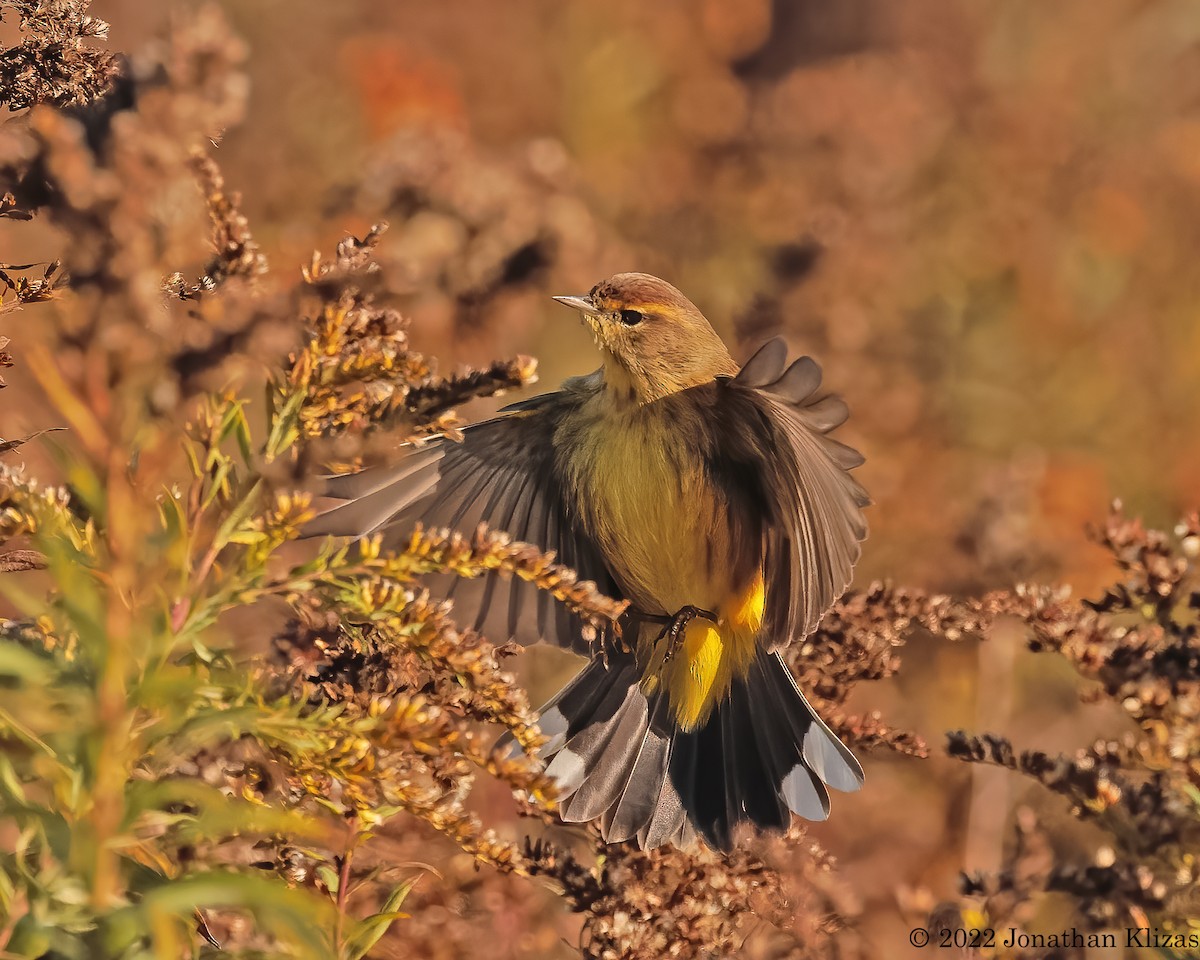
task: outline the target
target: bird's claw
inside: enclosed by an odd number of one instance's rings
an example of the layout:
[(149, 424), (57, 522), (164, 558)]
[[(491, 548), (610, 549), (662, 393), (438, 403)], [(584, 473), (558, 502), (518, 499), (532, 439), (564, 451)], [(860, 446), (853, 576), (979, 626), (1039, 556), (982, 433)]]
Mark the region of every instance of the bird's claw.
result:
[(687, 626), (694, 619), (703, 618), (717, 624), (719, 618), (715, 612), (690, 604), (682, 607), (673, 614), (649, 614), (638, 611), (630, 611), (631, 619), (663, 624), (663, 628), (656, 637), (654, 645), (657, 646), (664, 638), (668, 639), (668, 645), (663, 659), (664, 663), (669, 662), (678, 648)]

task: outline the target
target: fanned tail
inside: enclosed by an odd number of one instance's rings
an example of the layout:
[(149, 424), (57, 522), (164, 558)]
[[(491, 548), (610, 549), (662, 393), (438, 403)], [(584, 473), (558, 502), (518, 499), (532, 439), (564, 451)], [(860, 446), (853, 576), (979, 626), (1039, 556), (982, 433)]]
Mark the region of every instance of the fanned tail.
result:
[(860, 764), (807, 703), (780, 655), (760, 649), (746, 674), (734, 680), (729, 692), (700, 729), (681, 731), (671, 714), (667, 695), (659, 689), (648, 697), (641, 686), (641, 672), (633, 654), (613, 654), (590, 662), (542, 711), (541, 728), (552, 739), (542, 751), (560, 788), (560, 814), (566, 823), (598, 820), (608, 842), (636, 839), (640, 847), (651, 848), (667, 843), (687, 847), (698, 834), (715, 849), (730, 850), (737, 825), (747, 822), (759, 830), (784, 831), (793, 813), (810, 820), (824, 820), (830, 811), (827, 786), (844, 791), (858, 790), (864, 780)]

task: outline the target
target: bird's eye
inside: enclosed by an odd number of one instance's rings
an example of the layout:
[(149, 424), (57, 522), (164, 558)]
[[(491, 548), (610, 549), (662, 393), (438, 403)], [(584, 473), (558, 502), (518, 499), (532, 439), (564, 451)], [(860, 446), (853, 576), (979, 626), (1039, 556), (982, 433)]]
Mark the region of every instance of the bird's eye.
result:
[(640, 323), (643, 319), (643, 315), (640, 311), (632, 309), (622, 309), (619, 315), (622, 322), (627, 325), (634, 325)]

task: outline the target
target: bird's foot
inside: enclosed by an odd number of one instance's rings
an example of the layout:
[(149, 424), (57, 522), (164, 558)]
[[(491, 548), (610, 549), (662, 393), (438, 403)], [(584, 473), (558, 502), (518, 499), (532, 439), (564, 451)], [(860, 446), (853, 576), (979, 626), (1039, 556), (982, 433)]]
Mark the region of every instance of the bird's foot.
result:
[(629, 611), (631, 620), (664, 624), (655, 641), (655, 647), (666, 638), (668, 643), (663, 660), (664, 664), (670, 661), (677, 650), (686, 630), (687, 625), (693, 620), (699, 618), (707, 619), (714, 623), (718, 623), (718, 616), (715, 612), (693, 605), (685, 605), (673, 614), (650, 614), (639, 611)]

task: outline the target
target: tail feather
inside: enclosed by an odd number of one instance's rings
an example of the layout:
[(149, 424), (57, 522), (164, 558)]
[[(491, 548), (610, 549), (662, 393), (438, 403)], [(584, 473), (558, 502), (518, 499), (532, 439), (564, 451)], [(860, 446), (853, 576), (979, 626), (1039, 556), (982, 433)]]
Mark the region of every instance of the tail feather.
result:
[(687, 818), (686, 811), (678, 831), (671, 839), (670, 843), (674, 846), (681, 849), (686, 849), (692, 847), (696, 842), (698, 835), (693, 823)]
[[(598, 818), (615, 805), (628, 781), (639, 746), (644, 740), (649, 722), (647, 701), (643, 695), (626, 696), (611, 724), (607, 725), (606, 736), (598, 739), (594, 748), (584, 755), (588, 770), (585, 780), (560, 808), (561, 815), (566, 822), (585, 822)], [(574, 741), (571, 741), (560, 755), (574, 752)]]
[(672, 727), (668, 698), (661, 689), (649, 700), (649, 721), (640, 746), (635, 754), (625, 783), (618, 796), (617, 802), (609, 808), (610, 820), (605, 826), (605, 835), (613, 842), (630, 840), (649, 823), (661, 798), (663, 786), (669, 782), (666, 775), (670, 752)]
[(764, 709), (765, 699), (753, 696), (754, 690), (760, 686), (757, 676), (761, 659), (756, 658), (747, 681), (747, 695), (729, 706), (736, 719), (734, 731), (739, 748), (738, 781), (751, 786), (745, 791), (742, 805), (750, 820), (765, 829), (785, 830), (790, 822), (789, 808), (776, 785), (789, 769), (792, 756), (798, 756), (798, 751), (789, 749), (788, 738), (777, 736), (777, 720)]
[(675, 738), (671, 737), (667, 741), (667, 746), (663, 772), (658, 790), (652, 794), (653, 798), (652, 808), (648, 818), (636, 834), (637, 841), (640, 847), (650, 849), (663, 845), (679, 835), (687, 822), (687, 818), (678, 789), (668, 774), (676, 746)]
[(546, 772), (559, 782), (562, 818), (569, 823), (599, 819), (605, 838), (611, 842), (633, 839), (648, 849), (667, 843), (686, 847), (698, 835), (715, 848), (729, 850), (738, 824), (748, 823), (762, 830), (785, 830), (792, 812), (811, 820), (825, 819), (830, 808), (826, 785), (850, 791), (862, 785), (862, 768), (827, 726), (814, 714), (779, 655), (761, 651), (745, 676), (735, 680), (729, 693), (701, 728), (684, 732), (676, 725), (667, 697), (659, 691), (647, 698), (640, 683), (640, 671), (633, 654), (611, 654), (607, 660), (595, 659), (543, 709), (541, 724), (551, 739), (543, 753), (551, 760)]
[(677, 747), (669, 773), (676, 781), (685, 810), (685, 818), (693, 828), (714, 846), (724, 850), (730, 846), (729, 817), (726, 793), (721, 712), (718, 707), (703, 727), (693, 731), (676, 733)]
[(596, 768), (606, 746), (612, 738), (621, 707), (627, 699), (631, 684), (636, 684), (636, 670), (623, 668), (595, 670), (596, 666), (604, 667), (603, 661), (594, 661), (572, 682), (571, 687), (586, 691), (594, 685), (597, 693), (596, 698), (586, 697), (579, 713), (571, 713), (572, 702), (565, 698), (557, 699), (556, 706), (566, 718), (567, 728), (564, 744), (556, 752), (547, 769), (547, 773), (558, 781), (561, 796), (568, 799)]
[(740, 782), (739, 759), (745, 757), (747, 769), (754, 766), (748, 754), (753, 745), (739, 741), (736, 728), (740, 705), (731, 696), (730, 700), (722, 705), (715, 718), (720, 730), (721, 743), (720, 764), (725, 796), (724, 816), (720, 823), (719, 835), (723, 838), (722, 848), (732, 845), (733, 830), (740, 818), (744, 801), (740, 793), (750, 785)]
[(824, 783), (805, 760), (803, 743), (815, 717), (806, 701), (792, 693), (790, 672), (778, 656), (760, 657), (755, 665), (759, 675), (758, 688), (763, 695), (756, 703), (756, 712), (764, 716), (762, 722), (783, 728), (780, 734), (768, 739), (777, 758), (776, 769), (781, 774), (780, 791), (783, 801), (791, 811), (808, 820), (819, 821), (826, 819), (830, 809), (829, 795)]
[[(571, 681), (550, 701), (541, 708), (538, 724), (540, 730), (550, 741), (541, 748), (541, 755), (547, 759), (558, 753), (569, 737), (578, 734), (608, 692), (616, 685), (622, 692), (627, 688), (628, 678), (620, 671), (595, 672), (588, 668), (581, 672)], [(504, 740), (512, 740), (507, 734)]]
[[(792, 706), (791, 717), (801, 716), (807, 724), (802, 740), (804, 761), (823, 782), (842, 792), (855, 792), (864, 783), (864, 774), (860, 763), (829, 727), (815, 712), (804, 696), (791, 672), (777, 652), (773, 655), (778, 662), (779, 669), (772, 671), (780, 699)], [(794, 705), (797, 699), (803, 707), (799, 712)]]

